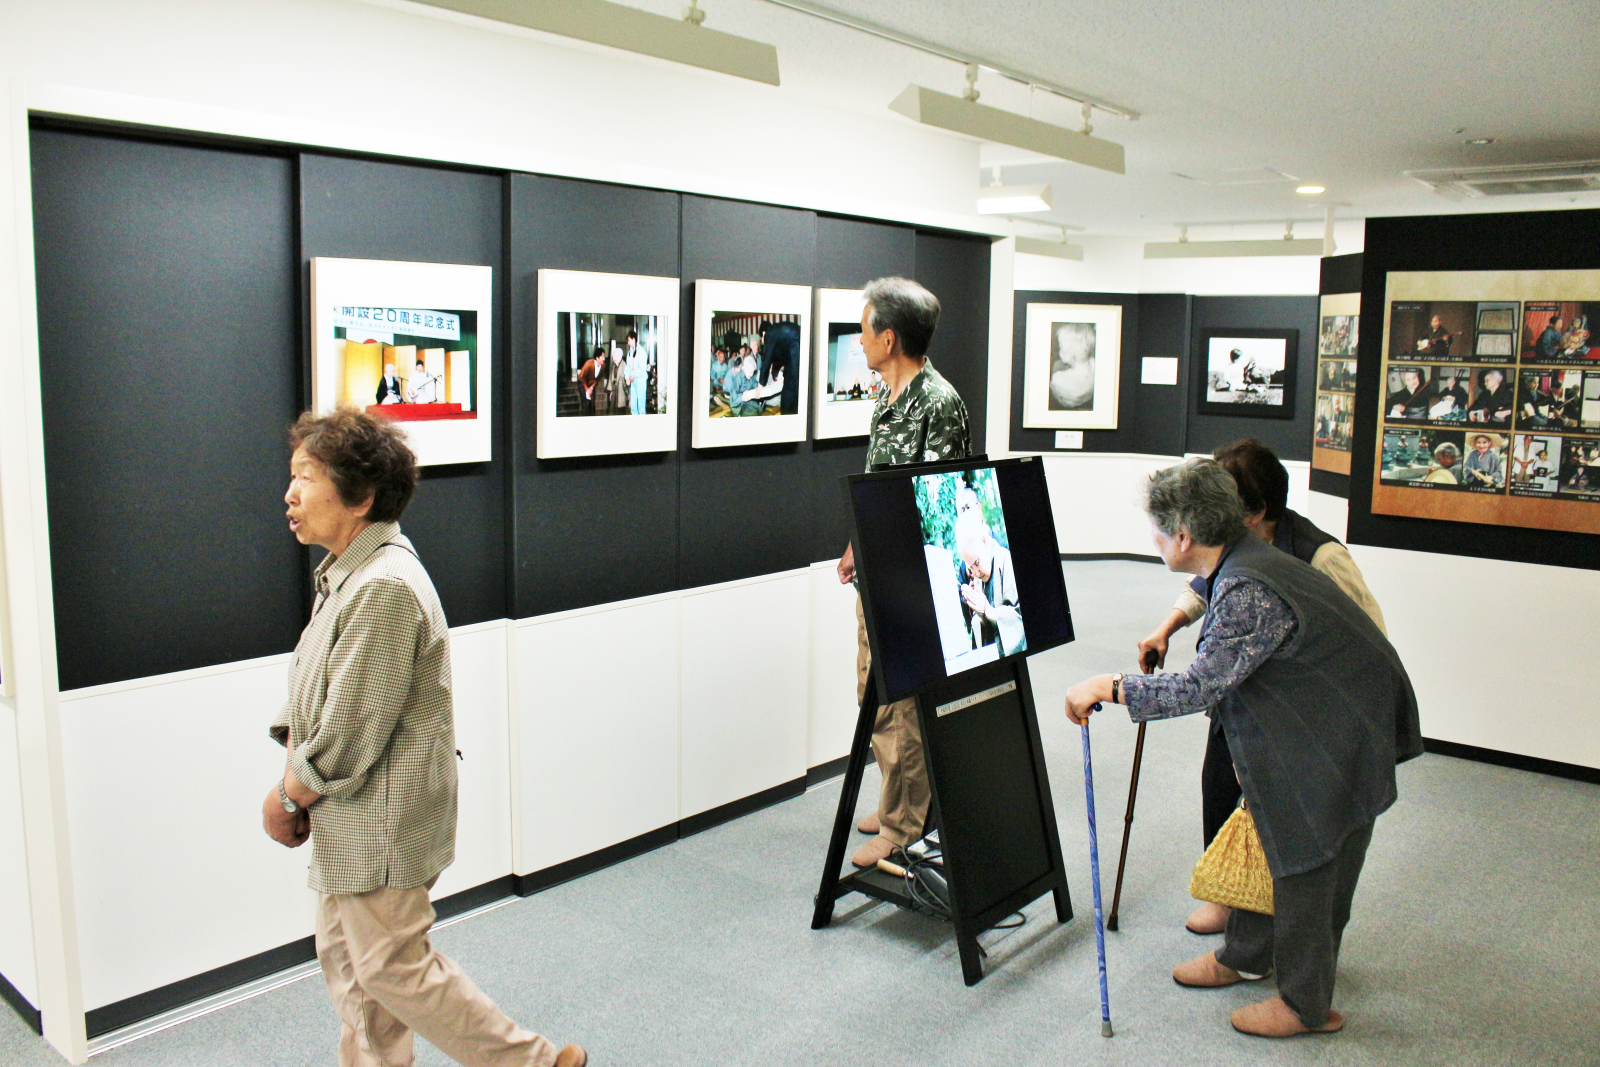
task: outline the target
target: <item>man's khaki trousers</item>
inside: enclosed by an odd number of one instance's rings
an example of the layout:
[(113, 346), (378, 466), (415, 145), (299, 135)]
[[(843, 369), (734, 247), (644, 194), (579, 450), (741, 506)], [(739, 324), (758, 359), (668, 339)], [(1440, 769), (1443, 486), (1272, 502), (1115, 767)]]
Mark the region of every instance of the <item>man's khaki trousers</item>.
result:
[(432, 947), (428, 932), (436, 916), (427, 895), (431, 885), (406, 889), (383, 888), (360, 894), (321, 894), (315, 945), (331, 996), (343, 1024), (339, 1053), (340, 1067), (412, 1067), (414, 1031), (465, 1067), (552, 1067), (558, 1051), (546, 1038), (521, 1030), (452, 961)]
[[(923, 746), (914, 699), (904, 699), (888, 705), (880, 705), (874, 727), (872, 747), (882, 780), (878, 812), (882, 836), (894, 844), (907, 847), (922, 837), (931, 797), (924, 760)], [(861, 602), (858, 595), (856, 607), (858, 626), (857, 688), (858, 704), (864, 696), (870, 675), (871, 657)]]

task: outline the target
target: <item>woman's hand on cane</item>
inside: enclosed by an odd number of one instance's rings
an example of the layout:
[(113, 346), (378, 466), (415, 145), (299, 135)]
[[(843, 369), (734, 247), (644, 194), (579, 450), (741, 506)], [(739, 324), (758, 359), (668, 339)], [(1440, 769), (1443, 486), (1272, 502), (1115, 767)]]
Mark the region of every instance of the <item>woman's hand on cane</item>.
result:
[(1113, 674), (1102, 674), (1085, 680), (1068, 689), (1065, 700), (1065, 709), (1067, 717), (1076, 725), (1082, 726), (1087, 724), (1090, 716), (1094, 711), (1099, 710), (1101, 703), (1111, 701)]

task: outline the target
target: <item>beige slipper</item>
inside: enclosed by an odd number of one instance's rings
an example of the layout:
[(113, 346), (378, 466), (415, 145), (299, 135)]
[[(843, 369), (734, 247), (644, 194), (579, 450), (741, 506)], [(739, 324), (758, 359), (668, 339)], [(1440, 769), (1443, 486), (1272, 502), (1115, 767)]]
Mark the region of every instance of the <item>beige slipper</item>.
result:
[(1256, 981), (1266, 976), (1246, 975), (1222, 964), (1218, 961), (1214, 952), (1208, 952), (1175, 967), (1172, 973), (1174, 980), (1180, 985), (1196, 988), (1219, 988), (1245, 981)]
[(1191, 913), (1185, 924), (1186, 930), (1199, 935), (1211, 935), (1224, 933), (1231, 911), (1229, 907), (1209, 902), (1204, 902)]
[(881, 836), (875, 836), (863, 845), (854, 855), (851, 861), (853, 865), (859, 868), (871, 868), (876, 866), (879, 860), (888, 859), (896, 846), (887, 839)]
[(1270, 1038), (1284, 1038), (1310, 1033), (1331, 1033), (1342, 1029), (1345, 1020), (1339, 1012), (1330, 1010), (1326, 1021), (1321, 1027), (1307, 1027), (1279, 995), (1234, 1011), (1230, 1017), (1231, 1025), (1241, 1033)]
[(876, 813), (871, 813), (862, 818), (858, 823), (856, 828), (860, 833), (875, 836), (881, 832), (881, 825), (879, 817)]

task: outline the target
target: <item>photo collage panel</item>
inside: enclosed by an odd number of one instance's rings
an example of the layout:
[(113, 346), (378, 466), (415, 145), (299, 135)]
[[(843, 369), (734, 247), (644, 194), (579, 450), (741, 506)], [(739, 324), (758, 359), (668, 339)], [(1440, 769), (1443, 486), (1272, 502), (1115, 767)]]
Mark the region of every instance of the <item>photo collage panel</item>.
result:
[[(1384, 391), (1378, 484), (1419, 489), (1600, 502), (1600, 343), (1590, 346), (1589, 324), (1600, 309), (1600, 301), (1393, 301), (1381, 381)], [(1324, 381), (1335, 381), (1341, 372), (1324, 365), (1319, 374), (1319, 435)]]
[(1351, 449), (1356, 381), (1359, 315), (1326, 315), (1322, 316), (1318, 344), (1318, 369), (1316, 390), (1314, 447), (1348, 453)]

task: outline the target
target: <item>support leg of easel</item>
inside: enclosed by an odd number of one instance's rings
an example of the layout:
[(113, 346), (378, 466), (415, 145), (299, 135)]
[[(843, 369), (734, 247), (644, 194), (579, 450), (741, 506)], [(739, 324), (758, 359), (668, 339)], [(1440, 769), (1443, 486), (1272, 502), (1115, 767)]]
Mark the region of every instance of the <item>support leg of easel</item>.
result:
[(964, 930), (958, 925), (956, 931), (956, 937), (965, 985), (973, 986), (984, 978), (983, 965), (983, 955), (975, 934)]
[(863, 777), (879, 706), (874, 680), (869, 679), (861, 704), (857, 727), (850, 752), (825, 867), (815, 904), (811, 929), (822, 929), (831, 923), (841, 868), (855, 818), (855, 809)]
[(1138, 726), (1125, 819), (1124, 831), (1120, 851), (1113, 902), (1107, 922), (1107, 929), (1115, 932), (1118, 928), (1118, 915), (1125, 865), (1127, 857), (1141, 768), (1143, 748), (1147, 723), (1142, 721)]

